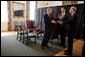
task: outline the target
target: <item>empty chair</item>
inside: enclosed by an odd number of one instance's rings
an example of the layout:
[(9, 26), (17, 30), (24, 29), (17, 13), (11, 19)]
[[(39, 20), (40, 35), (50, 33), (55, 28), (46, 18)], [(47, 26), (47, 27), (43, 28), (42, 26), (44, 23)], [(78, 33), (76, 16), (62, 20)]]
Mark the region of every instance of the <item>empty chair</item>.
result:
[(27, 41), (26, 44), (28, 44), (28, 42), (32, 42), (32, 40), (30, 39), (34, 38), (36, 44), (36, 34), (34, 33), (35, 27), (34, 26), (34, 22), (30, 20), (26, 20), (27, 32), (28, 30), (27, 34), (27, 38), (26, 36)]

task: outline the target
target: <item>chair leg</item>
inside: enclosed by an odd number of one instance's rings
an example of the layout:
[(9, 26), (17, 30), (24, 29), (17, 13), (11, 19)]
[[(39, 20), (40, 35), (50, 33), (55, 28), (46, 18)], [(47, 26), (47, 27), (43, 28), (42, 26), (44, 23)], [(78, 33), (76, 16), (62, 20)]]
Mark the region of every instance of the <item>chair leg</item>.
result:
[(38, 33), (36, 37), (38, 40), (39, 38)]
[(20, 42), (22, 37), (20, 34)]
[(36, 36), (35, 38), (35, 45), (36, 43)]
[(23, 38), (23, 44), (24, 42), (24, 36)]
[(29, 43), (27, 42), (32, 40), (28, 37), (25, 39), (27, 39), (26, 46), (27, 44)]
[(36, 36), (35, 38), (35, 45), (36, 43)]
[(28, 35), (26, 38), (27, 39), (26, 46), (28, 43)]
[(23, 35), (22, 34), (23, 38), (23, 44), (24, 42), (25, 36)]
[(17, 35), (17, 39), (15, 40), (18, 40), (18, 33)]

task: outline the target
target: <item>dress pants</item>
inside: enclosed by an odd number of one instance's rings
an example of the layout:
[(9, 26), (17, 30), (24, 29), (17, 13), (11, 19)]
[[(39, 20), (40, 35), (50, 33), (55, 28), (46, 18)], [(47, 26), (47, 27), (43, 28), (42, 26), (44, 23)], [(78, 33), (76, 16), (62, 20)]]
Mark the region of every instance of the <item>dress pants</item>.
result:
[(59, 31), (60, 33), (60, 45), (65, 46), (65, 43), (66, 31), (64, 27), (60, 27)]
[(67, 50), (68, 54), (72, 54), (73, 46), (73, 42), (74, 34), (71, 32), (70, 31), (67, 35), (68, 37), (68, 41)]
[(41, 47), (42, 46), (46, 46), (48, 44), (51, 34), (51, 30), (50, 32), (46, 31), (45, 31), (43, 40), (42, 41)]

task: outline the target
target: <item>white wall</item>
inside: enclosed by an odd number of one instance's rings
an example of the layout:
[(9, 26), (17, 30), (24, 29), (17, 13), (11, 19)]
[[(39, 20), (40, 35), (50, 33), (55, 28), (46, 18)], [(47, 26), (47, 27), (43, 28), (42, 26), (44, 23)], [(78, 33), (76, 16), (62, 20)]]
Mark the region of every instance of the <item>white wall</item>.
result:
[[(14, 1), (15, 2), (21, 3), (24, 4), (24, 17), (21, 17), (17, 18), (19, 17), (14, 17), (13, 14), (13, 9), (14, 9), (13, 5), (13, 1), (12, 1), (11, 2), (11, 14), (12, 26), (12, 30), (14, 30), (14, 22), (18, 21), (18, 19), (25, 21), (26, 19), (27, 12), (26, 9), (27, 8), (26, 3), (28, 1)], [(18, 9), (19, 9), (19, 8), (18, 7)]]
[(34, 20), (35, 18), (35, 11), (36, 1), (30, 1), (30, 17), (29, 15), (30, 19), (30, 20)]
[(7, 1), (1, 1), (1, 31), (8, 31), (8, 12), (7, 5)]
[[(47, 7), (54, 6), (58, 6), (62, 5), (62, 1), (37, 1), (37, 8)], [(48, 2), (48, 6), (47, 4)]]
[(78, 1), (78, 4), (82, 4), (83, 3), (84, 5), (84, 1)]
[[(64, 3), (61, 1), (37, 1), (37, 8), (49, 7), (54, 6), (60, 6)], [(84, 1), (78, 1), (78, 4), (84, 4)], [(48, 4), (48, 5), (45, 4), (49, 3)]]

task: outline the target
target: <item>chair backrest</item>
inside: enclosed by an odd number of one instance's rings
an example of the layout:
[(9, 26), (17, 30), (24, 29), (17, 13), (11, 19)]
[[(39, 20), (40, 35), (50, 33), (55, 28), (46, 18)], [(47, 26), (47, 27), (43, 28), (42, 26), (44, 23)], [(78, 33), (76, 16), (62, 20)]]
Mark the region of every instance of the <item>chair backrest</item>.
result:
[(26, 20), (26, 24), (28, 29), (34, 29), (34, 21), (30, 20)]
[(23, 31), (22, 27), (18, 25), (15, 26), (16, 28), (17, 33), (22, 33)]
[(14, 27), (17, 32), (18, 32), (22, 31), (26, 29), (26, 25), (24, 20), (17, 20), (15, 21), (14, 22)]
[(26, 28), (26, 26), (25, 21), (21, 20), (23, 21), (20, 21), (22, 29), (25, 30)]

